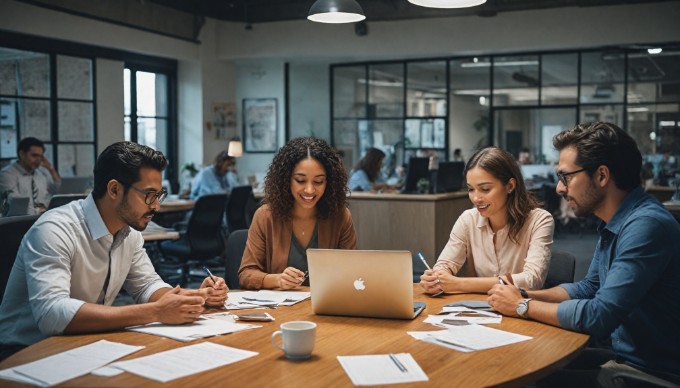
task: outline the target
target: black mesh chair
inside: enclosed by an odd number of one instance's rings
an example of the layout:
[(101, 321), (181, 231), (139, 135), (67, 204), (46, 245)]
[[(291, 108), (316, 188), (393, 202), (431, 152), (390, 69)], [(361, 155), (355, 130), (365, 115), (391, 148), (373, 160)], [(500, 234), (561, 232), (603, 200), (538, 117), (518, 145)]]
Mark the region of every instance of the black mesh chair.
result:
[[(199, 267), (206, 264), (217, 275), (224, 273), (218, 258), (224, 252), (225, 246), (223, 231), (223, 220), (227, 199), (227, 194), (210, 194), (198, 198), (187, 225), (186, 231), (182, 232), (178, 240), (161, 242), (160, 249), (164, 259), (159, 262), (154, 263), (158, 272), (166, 282), (184, 285), (193, 277), (202, 279), (206, 276)], [(197, 271), (191, 268), (198, 267)]]
[(49, 204), (47, 210), (49, 210), (62, 206), (71, 202), (75, 200), (85, 199), (87, 195), (83, 194), (57, 194), (52, 197)]
[(244, 229), (248, 229), (248, 224), (246, 214), (248, 204), (252, 197), (252, 187), (248, 185), (243, 186), (237, 186), (232, 189), (227, 202), (226, 213), (228, 232), (230, 233), (236, 230)]
[(229, 289), (239, 289), (240, 287), (238, 276), (238, 271), (240, 267), (248, 236), (248, 229), (242, 229), (240, 230), (236, 230), (230, 234), (227, 240), (227, 244), (225, 258), (225, 280)]
[(23, 237), (39, 217), (39, 215), (29, 215), (25, 216), (7, 217), (0, 218), (0, 236), (2, 236), (2, 242), (0, 245), (0, 300), (2, 300), (9, 276), (18, 252)]
[(571, 283), (574, 281), (575, 265), (576, 260), (575, 256), (568, 252), (552, 251), (550, 264), (544, 285), (545, 289), (557, 286), (564, 283)]

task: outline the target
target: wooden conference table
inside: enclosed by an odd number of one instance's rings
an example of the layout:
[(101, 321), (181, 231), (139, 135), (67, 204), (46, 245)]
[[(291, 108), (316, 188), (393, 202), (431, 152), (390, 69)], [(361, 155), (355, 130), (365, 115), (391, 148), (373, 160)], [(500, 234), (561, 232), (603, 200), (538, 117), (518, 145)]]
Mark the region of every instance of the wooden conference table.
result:
[[(260, 322), (263, 327), (192, 342), (207, 341), (256, 352), (260, 355), (236, 363), (169, 382), (166, 386), (227, 386), (308, 387), (353, 386), (335, 356), (398, 353), (406, 352), (412, 355), (429, 378), (428, 385), (472, 387), (501, 385), (510, 386), (521, 386), (545, 376), (567, 364), (585, 347), (588, 336), (528, 320), (504, 317), (501, 324), (488, 326), (534, 337), (531, 340), (488, 350), (464, 353), (416, 340), (408, 335), (406, 331), (427, 331), (440, 329), (422, 322), (428, 314), (437, 314), (444, 304), (465, 299), (486, 300), (486, 295), (461, 294), (432, 298), (422, 293), (419, 285), (414, 284), (414, 299), (427, 303), (425, 311), (414, 320), (395, 320), (313, 315), (311, 308), (311, 301), (307, 300), (290, 307), (282, 307), (266, 311), (277, 319), (272, 322)], [(134, 358), (188, 345), (166, 338), (125, 331), (103, 334), (51, 337), (27, 348), (0, 363), (0, 369), (22, 364), (103, 339), (134, 345), (145, 345), (144, 349), (125, 358)], [(291, 320), (309, 320), (317, 323), (317, 337), (312, 359), (304, 361), (289, 361), (271, 344), (270, 337), (280, 324)], [(100, 377), (89, 374), (66, 382), (66, 386), (161, 386), (156, 382), (125, 372), (115, 377)], [(2, 386), (20, 386), (10, 381), (0, 380)]]

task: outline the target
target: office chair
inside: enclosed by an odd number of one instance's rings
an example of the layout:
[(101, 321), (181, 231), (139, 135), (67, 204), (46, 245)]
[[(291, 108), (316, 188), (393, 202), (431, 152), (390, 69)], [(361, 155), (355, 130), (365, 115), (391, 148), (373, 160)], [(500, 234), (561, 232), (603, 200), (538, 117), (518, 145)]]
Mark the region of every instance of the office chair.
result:
[(47, 210), (49, 210), (62, 206), (71, 202), (71, 201), (78, 200), (86, 198), (87, 195), (83, 194), (57, 194), (52, 197), (49, 204)]
[(552, 252), (550, 264), (544, 285), (545, 289), (557, 286), (564, 283), (571, 283), (574, 281), (575, 265), (576, 259), (573, 254), (566, 252), (556, 251)]
[(248, 236), (248, 229), (239, 229), (241, 230), (236, 230), (229, 235), (226, 245), (225, 264), (225, 280), (230, 290), (239, 289), (240, 287), (238, 276), (238, 272), (240, 267)]
[(26, 216), (6, 217), (0, 218), (0, 236), (2, 236), (2, 244), (0, 244), (0, 302), (2, 299), (10, 273), (15, 261), (19, 247), (24, 236), (39, 217), (39, 215), (28, 215)]
[(663, 388), (680, 388), (680, 385), (674, 383), (670, 381), (655, 376), (640, 372), (640, 373), (622, 370), (614, 372), (611, 378), (612, 382), (616, 383), (616, 386), (634, 387), (643, 388), (652, 388), (656, 387)]
[(228, 231), (230, 233), (236, 230), (244, 229), (248, 229), (248, 224), (246, 216), (246, 211), (248, 203), (252, 197), (252, 187), (248, 185), (234, 187), (232, 190), (227, 201), (226, 212), (226, 216)]
[[(157, 269), (166, 282), (176, 281), (185, 286), (193, 275), (202, 279), (206, 276), (202, 271), (191, 274), (192, 267), (207, 265), (216, 274), (221, 274), (223, 271), (214, 259), (222, 254), (225, 248), (223, 229), (223, 216), (226, 208), (227, 194), (209, 194), (198, 198), (187, 225), (186, 231), (182, 232), (178, 240), (160, 242), (160, 250), (166, 260), (156, 263)], [(176, 261), (168, 260), (166, 256), (174, 257)]]

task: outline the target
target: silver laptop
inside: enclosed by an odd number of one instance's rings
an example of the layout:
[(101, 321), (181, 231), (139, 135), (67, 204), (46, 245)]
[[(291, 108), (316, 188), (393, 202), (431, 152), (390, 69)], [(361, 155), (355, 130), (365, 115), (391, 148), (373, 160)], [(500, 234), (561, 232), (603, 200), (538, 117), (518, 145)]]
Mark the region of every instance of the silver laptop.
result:
[(28, 214), (29, 205), (30, 199), (27, 197), (9, 197), (9, 203), (7, 212), (4, 216), (23, 216)]
[(93, 186), (93, 177), (89, 176), (89, 177), (61, 177), (61, 183), (58, 189), (58, 194), (82, 194), (88, 192)]
[(413, 302), (412, 254), (407, 251), (378, 251), (354, 250), (308, 249), (307, 254), (312, 306), (313, 313), (323, 315), (335, 315), (380, 318), (414, 319), (424, 308), (425, 304), (421, 302)]

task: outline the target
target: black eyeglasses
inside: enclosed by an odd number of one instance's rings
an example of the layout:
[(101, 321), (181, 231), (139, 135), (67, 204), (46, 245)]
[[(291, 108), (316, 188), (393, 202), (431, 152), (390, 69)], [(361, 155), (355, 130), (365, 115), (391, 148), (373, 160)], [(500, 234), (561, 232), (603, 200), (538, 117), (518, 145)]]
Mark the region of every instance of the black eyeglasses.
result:
[(139, 189), (130, 184), (126, 184), (121, 182), (126, 186), (131, 188), (140, 193), (145, 195), (144, 201), (148, 205), (152, 205), (156, 199), (160, 205), (163, 202), (167, 196), (167, 192), (164, 188), (160, 191), (150, 190), (148, 191)]
[(557, 172), (556, 174), (558, 178), (565, 187), (568, 187), (569, 179), (568, 181), (567, 176), (578, 173), (583, 172), (587, 170), (585, 167), (581, 169), (569, 172)]

